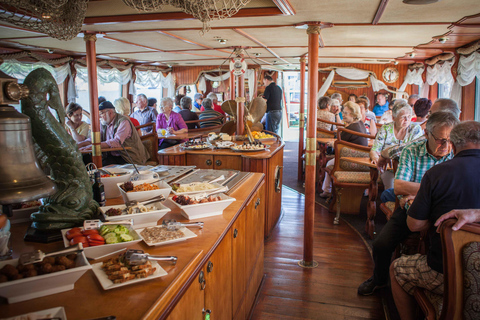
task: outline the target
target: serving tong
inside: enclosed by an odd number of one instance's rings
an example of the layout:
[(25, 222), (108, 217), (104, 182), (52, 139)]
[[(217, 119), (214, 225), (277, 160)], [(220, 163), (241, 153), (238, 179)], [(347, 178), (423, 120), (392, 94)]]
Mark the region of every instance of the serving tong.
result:
[(162, 226), (166, 228), (167, 230), (171, 231), (175, 231), (181, 228), (186, 227), (198, 227), (203, 230), (204, 222), (197, 222), (185, 223), (177, 222), (176, 220), (172, 219), (166, 219), (162, 221)]
[(83, 225), (84, 230), (98, 229), (99, 228), (103, 225), (128, 225), (133, 226), (133, 219), (117, 221), (105, 222), (101, 222), (101, 221), (97, 219), (98, 220), (85, 220), (84, 223), (84, 227)]
[(19, 264), (26, 265), (41, 262), (47, 257), (60, 255), (63, 254), (77, 252), (82, 252), (83, 250), (83, 244), (81, 243), (77, 243), (76, 245), (68, 247), (69, 248), (48, 253), (44, 253), (43, 251), (39, 250), (38, 250), (31, 252), (27, 252), (20, 255), (19, 260)]
[(145, 205), (153, 203), (160, 201), (165, 201), (165, 199), (166, 199), (164, 195), (159, 195), (141, 202), (135, 200), (126, 202), (125, 205), (127, 209), (133, 206), (140, 204)]
[(150, 255), (142, 250), (130, 249), (128, 249), (125, 254), (125, 258), (127, 262), (131, 265), (140, 265), (145, 264), (148, 260), (163, 261), (170, 261), (175, 265), (177, 262), (178, 258), (175, 256), (168, 256)]

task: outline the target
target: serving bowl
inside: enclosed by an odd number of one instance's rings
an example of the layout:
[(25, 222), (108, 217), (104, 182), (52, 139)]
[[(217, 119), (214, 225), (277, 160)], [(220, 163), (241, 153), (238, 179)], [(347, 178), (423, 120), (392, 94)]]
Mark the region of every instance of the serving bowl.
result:
[(153, 211), (131, 214), (124, 214), (116, 216), (107, 216), (106, 213), (109, 209), (113, 208), (122, 210), (127, 207), (124, 205), (120, 205), (100, 207), (100, 211), (101, 211), (106, 221), (118, 221), (128, 219), (133, 219), (133, 223), (135, 228), (143, 228), (149, 226), (156, 226), (158, 221), (168, 212), (172, 210), (165, 206), (160, 202), (156, 202), (145, 206), (150, 207), (154, 207)]
[(120, 196), (120, 192), (117, 187), (117, 183), (123, 183), (129, 181), (134, 171), (128, 169), (116, 168), (108, 168), (108, 171), (115, 174), (122, 173), (122, 175), (115, 177), (105, 177), (101, 178), (102, 183), (104, 184), (105, 196), (107, 199), (116, 198)]
[(144, 183), (151, 183), (158, 186), (160, 189), (145, 191), (130, 192), (126, 192), (120, 187), (123, 183), (117, 183), (118, 189), (123, 198), (124, 202), (133, 201), (144, 201), (153, 198), (162, 194), (166, 199), (172, 190), (172, 189), (167, 183), (163, 181), (159, 181), (155, 179), (146, 179), (148, 180), (132, 181), (134, 186), (140, 185)]
[(194, 219), (198, 219), (207, 217), (219, 215), (223, 214), (223, 210), (236, 200), (236, 199), (228, 196), (223, 193), (218, 194), (222, 200), (210, 202), (188, 205), (181, 205), (171, 199), (168, 199), (181, 209), (181, 214), (186, 218), (190, 220)]
[[(88, 270), (92, 268), (88, 261), (84, 252), (78, 254), (75, 262), (76, 266), (73, 268), (60, 271), (17, 280), (0, 283), (0, 296), (7, 298), (8, 303), (14, 303), (66, 291), (74, 289), (75, 282)], [(0, 262), (0, 269), (9, 264), (16, 267), (18, 264), (18, 259), (13, 259)]]

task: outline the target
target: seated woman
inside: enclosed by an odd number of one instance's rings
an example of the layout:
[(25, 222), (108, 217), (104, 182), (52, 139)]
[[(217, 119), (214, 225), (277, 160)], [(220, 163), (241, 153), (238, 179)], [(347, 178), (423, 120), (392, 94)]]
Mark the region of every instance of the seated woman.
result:
[(413, 106), (416, 117), (416, 121), (414, 122), (422, 127), (424, 130), (426, 126), (426, 122), (428, 118), (428, 115), (432, 105), (432, 101), (426, 98), (420, 98), (415, 102), (414, 106)]
[[(182, 108), (182, 110), (178, 112), (181, 116), (182, 118), (185, 122), (199, 120), (199, 119), (198, 115), (194, 112), (191, 111), (192, 107), (192, 100), (189, 96), (185, 96), (180, 100), (180, 104)], [(198, 122), (194, 122), (196, 123), (190, 123), (186, 124), (189, 130), (190, 129), (194, 129), (198, 127), (200, 127)]]
[(350, 94), (348, 98), (348, 102), (349, 101), (356, 103), (357, 98), (358, 99), (357, 95), (353, 94)]
[(66, 112), (68, 120), (66, 122), (66, 128), (67, 132), (71, 135), (76, 142), (81, 142), (90, 137), (90, 125), (82, 120), (82, 113), (83, 109), (79, 104), (75, 103), (71, 103), (66, 107)]
[[(173, 99), (166, 97), (161, 100), (161, 104), (160, 108), (162, 113), (159, 113), (157, 117), (156, 124), (157, 132), (161, 132), (162, 129), (171, 134), (178, 134), (187, 133), (188, 129), (182, 117), (177, 113), (172, 111), (173, 107)], [(180, 143), (186, 141), (187, 139), (180, 140), (164, 139), (159, 139), (159, 149), (163, 149)]]
[[(123, 97), (116, 99), (114, 102), (115, 109), (117, 113), (122, 115), (129, 116), (131, 113), (131, 105), (129, 100)], [(129, 117), (134, 126), (136, 127), (140, 125), (138, 120), (134, 118), (130, 117)]]
[(368, 111), (369, 103), (370, 102), (366, 99), (361, 97), (356, 100), (356, 103), (359, 105), (362, 116), (362, 121), (364, 122), (366, 129), (366, 133), (375, 136), (377, 132), (375, 115), (371, 112)]
[[(423, 135), (423, 131), (419, 125), (411, 122), (413, 111), (406, 101), (401, 100), (396, 102), (392, 110), (393, 122), (383, 125), (379, 130), (370, 152), (370, 158), (373, 163), (378, 165), (384, 161), (379, 163), (382, 150), (401, 143), (407, 143), (412, 141)], [(393, 188), (394, 174), (390, 171), (384, 171), (383, 167), (379, 168), (385, 189), (385, 190)]]
[[(318, 105), (317, 118), (320, 119), (332, 122), (335, 122), (336, 115), (331, 112), (330, 113), (330, 109), (332, 104), (332, 99), (326, 96), (322, 96), (324, 97), (320, 97), (318, 101)], [(333, 125), (323, 122), (317, 121), (317, 128), (319, 128), (327, 130), (333, 130)]]
[[(349, 101), (344, 104), (343, 115), (343, 120), (347, 129), (361, 133), (366, 135), (366, 129), (362, 117), (359, 105), (353, 102)], [(364, 146), (368, 146), (368, 139), (364, 137), (357, 136), (357, 135), (345, 132), (340, 132), (342, 141), (350, 142), (359, 145)], [(331, 196), (331, 192), (332, 184), (330, 176), (326, 173), (322, 187), (323, 193), (320, 194), (320, 197), (327, 198)], [(326, 166), (334, 165), (335, 159), (331, 159), (331, 160), (327, 162)]]

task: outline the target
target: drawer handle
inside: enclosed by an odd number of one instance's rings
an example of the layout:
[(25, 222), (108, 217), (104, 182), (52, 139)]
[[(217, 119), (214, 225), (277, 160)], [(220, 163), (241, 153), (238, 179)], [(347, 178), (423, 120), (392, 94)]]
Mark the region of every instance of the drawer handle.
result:
[(207, 272), (209, 273), (213, 271), (213, 264), (210, 260), (207, 265)]
[(211, 161), (213, 160), (207, 159), (209, 160), (205, 160), (207, 161), (205, 162), (207, 166), (211, 166), (213, 162)]
[(260, 198), (258, 198), (255, 203), (255, 209), (257, 209), (257, 208), (260, 204)]
[(210, 320), (210, 314), (213, 312), (209, 309), (203, 309), (202, 312), (204, 316), (204, 320)]
[(199, 282), (201, 286), (201, 290), (204, 290), (206, 285), (205, 277), (204, 276), (204, 272), (202, 271), (200, 271), (199, 276)]
[(236, 238), (237, 238), (238, 234), (238, 230), (235, 228), (233, 233), (233, 237)]
[(222, 161), (220, 160), (216, 160), (215, 162), (216, 166), (221, 166), (222, 165)]

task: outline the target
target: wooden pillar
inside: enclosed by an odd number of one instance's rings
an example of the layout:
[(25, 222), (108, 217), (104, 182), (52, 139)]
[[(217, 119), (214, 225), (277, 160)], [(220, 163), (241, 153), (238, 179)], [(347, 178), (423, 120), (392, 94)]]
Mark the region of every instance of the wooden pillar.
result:
[(236, 96), (235, 94), (236, 90), (235, 85), (235, 77), (232, 72), (230, 75), (229, 81), (230, 85), (230, 91), (229, 89), (230, 95), (230, 100), (234, 100)]
[(88, 82), (90, 105), (91, 134), (92, 150), (92, 160), (97, 167), (102, 167), (101, 138), (100, 135), (100, 126), (98, 104), (97, 70), (96, 57), (96, 48), (95, 43), (97, 39), (95, 34), (85, 33), (84, 36), (84, 40), (86, 44), (86, 57), (88, 77)]
[(245, 81), (245, 77), (243, 73), (238, 77), (238, 95), (236, 99), (237, 103), (237, 119), (236, 126), (237, 124), (236, 131), (237, 135), (243, 135), (245, 130), (244, 121), (245, 98), (245, 91), (244, 87)]
[(305, 94), (305, 74), (306, 58), (303, 56), (300, 60), (300, 95), (299, 118), (299, 136), (298, 159), (298, 181), (303, 180), (303, 163), (302, 158), (304, 146), (304, 142), (305, 112), (305, 98), (304, 100)]
[(315, 206), (315, 177), (316, 155), (316, 128), (317, 110), (316, 106), (318, 85), (318, 61), (319, 39), (321, 28), (319, 23), (308, 23), (308, 27), (307, 31), (308, 37), (308, 77), (309, 81), (307, 119), (306, 159), (305, 168), (305, 204), (304, 227), (304, 246), (303, 259), (299, 264), (304, 267), (315, 267), (318, 265), (313, 259), (314, 222)]

